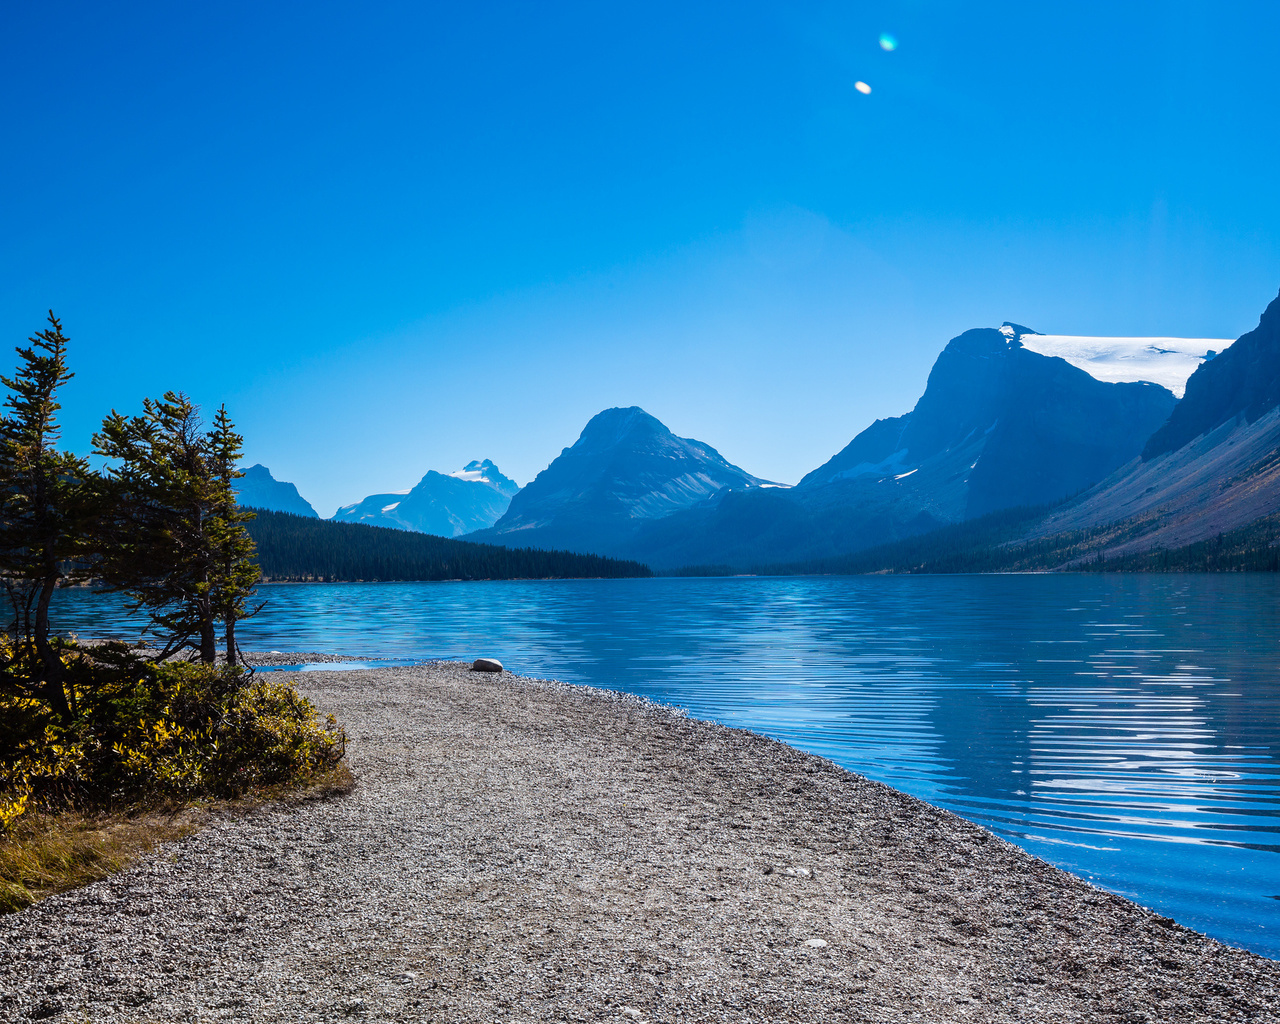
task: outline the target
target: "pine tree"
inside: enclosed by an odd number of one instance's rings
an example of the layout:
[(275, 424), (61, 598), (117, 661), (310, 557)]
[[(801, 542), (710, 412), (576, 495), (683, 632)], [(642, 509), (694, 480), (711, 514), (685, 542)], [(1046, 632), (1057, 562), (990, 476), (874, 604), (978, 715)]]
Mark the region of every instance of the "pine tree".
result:
[(247, 602), (259, 577), (252, 542), (243, 526), (253, 515), (238, 508), (232, 484), (242, 443), (223, 407), (212, 429), (205, 433), (198, 408), (182, 393), (167, 392), (161, 400), (146, 399), (142, 416), (126, 417), (113, 411), (94, 440), (96, 451), (114, 463), (106, 472), (112, 508), (97, 574), (108, 587), (130, 594), (133, 610), (145, 611), (164, 642), (162, 658), (186, 647), (197, 647), (201, 661), (212, 664), (217, 656), (216, 623), (221, 618), (228, 626), (226, 637), (229, 661), (235, 658), (235, 623), (248, 615)]
[(59, 320), (49, 311), (49, 327), (30, 338), (30, 347), (16, 349), (21, 362), (13, 378), (0, 376), (0, 382), (11, 392), (3, 404), (7, 412), (0, 420), (0, 572), (14, 616), (9, 628), (19, 671), (9, 678), (20, 679), (65, 722), (73, 716), (74, 693), (66, 685), (66, 671), (51, 640), (49, 612), (52, 596), (59, 584), (82, 576), (89, 545), (94, 490), (87, 460), (56, 449), (60, 436), (58, 392), (73, 376), (66, 363), (67, 340)]
[(221, 405), (206, 439), (210, 458), (211, 478), (216, 496), (217, 510), (211, 530), (216, 564), (216, 580), (214, 590), (214, 611), (223, 622), (227, 665), (235, 664), (238, 659), (235, 631), (237, 622), (256, 614), (262, 605), (250, 610), (248, 603), (262, 574), (255, 559), (256, 549), (245, 525), (256, 517), (254, 512), (239, 507), (233, 481), (244, 474), (236, 468), (242, 454), (243, 438), (235, 431), (225, 406)]

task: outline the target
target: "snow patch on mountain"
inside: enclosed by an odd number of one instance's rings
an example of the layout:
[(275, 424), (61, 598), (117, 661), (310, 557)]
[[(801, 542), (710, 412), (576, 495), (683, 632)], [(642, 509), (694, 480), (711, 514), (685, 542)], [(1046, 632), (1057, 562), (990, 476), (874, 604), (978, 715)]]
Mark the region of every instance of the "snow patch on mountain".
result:
[(503, 475), (491, 461), (487, 460), (470, 462), (461, 470), (445, 474), (430, 470), (414, 488), (371, 495), (359, 502), (341, 507), (334, 516), (334, 520), (454, 537), (492, 526), (507, 509), (511, 498), (519, 489), (516, 483)]
[(908, 474), (904, 472), (910, 464), (909, 453), (905, 448), (894, 452), (884, 459), (876, 462), (864, 461), (835, 473), (828, 477), (829, 481), (862, 477), (884, 478), (890, 476), (900, 477)]
[(1042, 355), (1061, 358), (1101, 381), (1115, 383), (1146, 381), (1164, 386), (1180, 399), (1184, 395), (1187, 379), (1207, 359), (1222, 352), (1232, 344), (1232, 339), (1199, 339), (1159, 337), (1106, 337), (1066, 336), (1020, 333), (1007, 325), (999, 329), (1008, 337), (1017, 339), (1024, 348)]
[(512, 480), (504, 476), (490, 460), (486, 459), (482, 461), (474, 460), (460, 470), (446, 474), (453, 478), (469, 482), (481, 483), (490, 485), (509, 497), (519, 490), (519, 486)]

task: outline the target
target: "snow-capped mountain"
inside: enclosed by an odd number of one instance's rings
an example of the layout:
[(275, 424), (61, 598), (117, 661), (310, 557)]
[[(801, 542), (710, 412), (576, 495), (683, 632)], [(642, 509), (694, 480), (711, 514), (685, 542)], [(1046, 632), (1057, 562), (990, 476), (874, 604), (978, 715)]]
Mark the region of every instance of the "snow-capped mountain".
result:
[(1148, 437), (1163, 423), (1177, 402), (1169, 389), (1150, 382), (1103, 382), (1061, 357), (1042, 355), (1020, 341), (1032, 332), (1015, 326), (1010, 330), (976, 328), (951, 340), (934, 364), (924, 394), (910, 414), (874, 422), (844, 449), (789, 491), (733, 493), (713, 507), (688, 510), (649, 525), (621, 553), (660, 568), (686, 564), (754, 565), (825, 557), (857, 550), (1004, 508), (1050, 504), (1088, 488), (1139, 454)]
[(299, 493), (294, 484), (274, 479), (266, 466), (256, 464), (243, 471), (244, 475), (235, 482), (239, 505), (318, 518), (317, 512)]
[(858, 436), (845, 450), (801, 480), (800, 489), (841, 488), (863, 479), (877, 485), (888, 476), (896, 487), (919, 491), (926, 505), (940, 505), (948, 522), (1018, 505), (1037, 505), (1060, 500), (1091, 485), (1137, 454), (1148, 437), (1165, 420), (1177, 402), (1169, 390), (1151, 382), (1105, 383), (1059, 357), (1044, 356), (1022, 343), (1029, 333), (1011, 333), (1006, 329), (972, 329), (950, 341), (932, 368), (924, 394), (911, 413), (891, 421), (880, 421)]
[(356, 503), (340, 508), (332, 518), (337, 521), (354, 522), (450, 537), (458, 536), (491, 526), (502, 516), (520, 487), (506, 476), (488, 459), (469, 463), (461, 470), (447, 474), (429, 471), (413, 489), (371, 495)]
[(715, 449), (700, 441), (678, 437), (657, 419), (637, 407), (607, 409), (591, 419), (578, 439), (511, 500), (510, 507), (492, 529), (474, 539), (511, 545), (610, 553), (628, 544), (640, 525), (690, 507), (714, 502), (728, 492), (776, 487), (727, 462)]

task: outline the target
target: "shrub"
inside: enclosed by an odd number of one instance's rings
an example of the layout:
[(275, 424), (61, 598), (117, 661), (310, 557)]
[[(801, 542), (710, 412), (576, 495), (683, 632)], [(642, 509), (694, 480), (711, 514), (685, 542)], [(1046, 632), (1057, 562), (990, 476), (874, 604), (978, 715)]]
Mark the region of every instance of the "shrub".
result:
[(314, 706), (289, 683), (256, 678), (240, 669), (189, 663), (151, 663), (135, 660), (121, 645), (84, 649), (67, 642), (59, 652), (69, 676), (74, 718), (65, 724), (38, 700), (0, 682), (0, 832), (5, 830), (28, 809), (108, 808), (201, 797), (236, 797), (256, 788), (300, 781), (337, 763), (345, 751), (345, 735), (332, 715), (321, 721)]

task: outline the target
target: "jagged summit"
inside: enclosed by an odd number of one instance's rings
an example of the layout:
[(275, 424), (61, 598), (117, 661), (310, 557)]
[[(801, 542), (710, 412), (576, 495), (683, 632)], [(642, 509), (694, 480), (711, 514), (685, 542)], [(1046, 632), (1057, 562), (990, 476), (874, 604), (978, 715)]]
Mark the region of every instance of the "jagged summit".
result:
[(665, 425), (639, 407), (634, 406), (623, 408), (609, 408), (597, 414), (589, 420), (573, 447), (598, 451), (629, 442), (674, 437)]
[(243, 475), (235, 483), (239, 503), (243, 506), (318, 518), (318, 514), (308, 501), (302, 498), (294, 484), (276, 480), (265, 465), (256, 464), (243, 471)]
[(489, 484), (509, 497), (515, 494), (519, 489), (519, 485), (503, 475), (492, 461), (487, 460), (474, 460), (466, 465), (462, 470), (456, 471), (447, 475), (459, 480)]
[(860, 476), (875, 478), (921, 471), (916, 487), (939, 474), (947, 478), (948, 504), (962, 498), (961, 518), (1001, 508), (1057, 501), (1090, 485), (1138, 454), (1145, 439), (1163, 422), (1176, 402), (1169, 390), (1150, 383), (1104, 383), (1063, 360), (1032, 351), (1001, 329), (972, 329), (951, 340), (935, 362), (924, 393), (910, 414), (876, 422), (827, 464), (803, 478), (801, 488), (819, 487)]
[(368, 496), (361, 501), (340, 508), (332, 518), (337, 521), (354, 522), (450, 537), (454, 537), (490, 527), (506, 511), (512, 496), (518, 492), (519, 486), (500, 472), (494, 463), (487, 459), (471, 461), (461, 470), (446, 474), (429, 470), (415, 487), (407, 491), (381, 493)]

